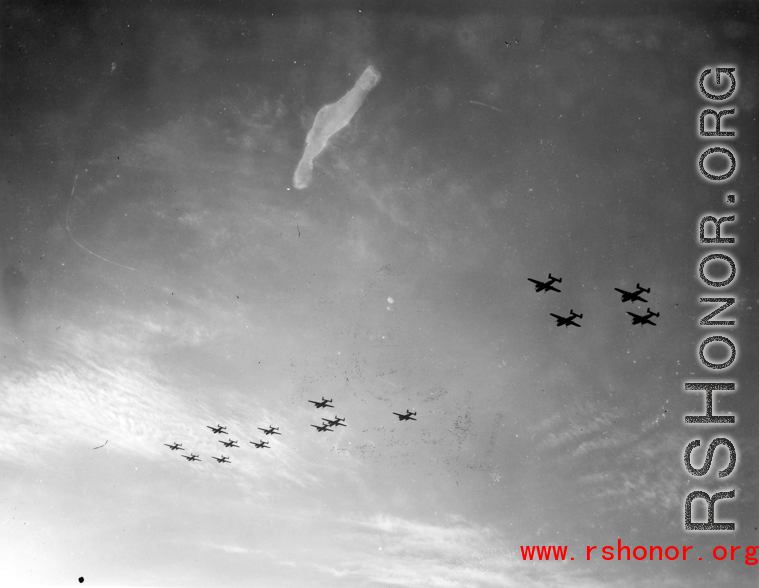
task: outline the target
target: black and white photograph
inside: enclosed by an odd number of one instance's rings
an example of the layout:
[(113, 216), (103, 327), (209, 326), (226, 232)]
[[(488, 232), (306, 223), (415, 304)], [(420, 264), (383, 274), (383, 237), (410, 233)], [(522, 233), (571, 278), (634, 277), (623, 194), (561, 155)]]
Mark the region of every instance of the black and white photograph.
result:
[(16, 587), (251, 588), (755, 588), (759, 586), (758, 199), (759, 3), (748, 1), (497, 1), (7, 0), (0, 7), (0, 585)]

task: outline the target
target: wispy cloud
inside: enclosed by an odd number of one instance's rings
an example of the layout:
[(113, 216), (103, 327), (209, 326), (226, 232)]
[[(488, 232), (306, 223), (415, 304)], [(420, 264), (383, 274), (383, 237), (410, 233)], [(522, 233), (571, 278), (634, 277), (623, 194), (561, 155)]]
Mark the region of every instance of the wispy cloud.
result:
[(539, 447), (546, 448), (553, 448), (572, 443), (583, 437), (605, 428), (609, 428), (617, 417), (612, 413), (606, 411), (597, 416), (594, 416), (581, 423), (571, 423), (558, 433), (549, 433), (544, 440), (540, 442)]
[[(208, 470), (215, 475), (221, 472), (242, 484), (251, 479), (285, 483), (302, 488), (318, 486), (337, 471), (351, 471), (351, 460), (342, 459), (339, 464), (322, 463), (312, 454), (318, 450), (307, 435), (312, 430), (304, 425), (305, 413), (277, 402), (265, 407), (261, 400), (221, 386), (213, 396), (202, 394), (193, 402), (187, 402), (187, 394), (144, 355), (153, 332), (134, 334), (133, 329), (105, 329), (97, 333), (65, 324), (65, 345), (47, 350), (45, 359), (31, 357), (17, 363), (14, 370), (0, 373), (0, 386), (4, 391), (0, 404), (0, 425), (5, 433), (0, 437), (0, 452), (5, 459), (29, 465), (46, 463), (52, 455), (63, 456), (75, 448), (94, 448), (108, 440), (108, 445), (99, 451), (114, 451), (152, 461), (165, 460), (169, 454), (180, 463), (177, 453), (168, 454), (164, 443), (181, 442), (188, 452), (200, 453), (204, 462), (200, 467), (210, 468), (211, 455), (218, 455), (225, 449), (217, 442), (221, 436), (213, 435), (205, 427), (221, 420), (233, 438), (246, 448), (232, 449), (233, 468)], [(276, 437), (271, 450), (255, 450), (247, 442), (264, 434), (255, 428), (271, 424), (281, 427), (285, 437)], [(36, 450), (31, 456), (27, 449), (30, 438), (34, 440)], [(219, 397), (230, 399), (219, 409)]]
[(417, 586), (449, 588), (460, 588), (478, 586), (600, 586), (601, 584), (588, 579), (582, 571), (569, 572), (561, 565), (537, 569), (533, 563), (522, 561), (520, 551), (509, 548), (506, 538), (493, 527), (470, 522), (460, 516), (448, 516), (436, 523), (423, 522), (389, 515), (378, 514), (366, 519), (346, 519), (339, 521), (349, 527), (342, 537), (350, 547), (341, 562), (324, 562), (314, 565), (315, 569), (334, 578), (353, 578), (357, 584), (365, 582), (396, 586)]

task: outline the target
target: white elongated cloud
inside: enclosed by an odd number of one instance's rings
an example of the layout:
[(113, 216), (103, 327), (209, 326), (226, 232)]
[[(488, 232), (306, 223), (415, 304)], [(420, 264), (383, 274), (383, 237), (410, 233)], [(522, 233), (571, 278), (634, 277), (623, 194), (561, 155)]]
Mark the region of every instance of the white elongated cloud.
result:
[(346, 126), (351, 120), (363, 103), (370, 91), (379, 83), (381, 76), (373, 67), (368, 66), (357, 81), (353, 88), (335, 103), (323, 106), (316, 115), (314, 122), (306, 138), (305, 150), (293, 176), (293, 184), (296, 189), (302, 189), (307, 187), (311, 180), (314, 160), (322, 151), (331, 137)]

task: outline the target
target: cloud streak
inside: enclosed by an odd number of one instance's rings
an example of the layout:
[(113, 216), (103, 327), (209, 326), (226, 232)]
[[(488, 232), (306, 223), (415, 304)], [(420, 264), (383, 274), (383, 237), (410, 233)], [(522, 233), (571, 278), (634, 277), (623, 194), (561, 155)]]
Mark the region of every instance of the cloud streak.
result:
[(584, 570), (574, 570), (570, 573), (562, 565), (537, 568), (530, 562), (524, 562), (518, 549), (509, 549), (509, 543), (502, 534), (491, 526), (473, 523), (457, 515), (442, 517), (439, 522), (431, 523), (382, 514), (363, 519), (344, 519), (339, 521), (350, 529), (340, 537), (349, 545), (343, 562), (324, 561), (314, 565), (315, 570), (336, 579), (352, 579), (357, 586), (364, 583), (394, 586), (455, 588), (497, 586), (501, 587), (532, 586), (596, 586), (600, 584), (588, 579)]
[(336, 102), (322, 107), (317, 114), (311, 129), (307, 135), (305, 150), (293, 176), (294, 187), (298, 189), (304, 189), (310, 184), (314, 161), (326, 146), (329, 139), (348, 124), (361, 106), (369, 93), (379, 82), (381, 78), (380, 74), (370, 65), (362, 74), (352, 89)]

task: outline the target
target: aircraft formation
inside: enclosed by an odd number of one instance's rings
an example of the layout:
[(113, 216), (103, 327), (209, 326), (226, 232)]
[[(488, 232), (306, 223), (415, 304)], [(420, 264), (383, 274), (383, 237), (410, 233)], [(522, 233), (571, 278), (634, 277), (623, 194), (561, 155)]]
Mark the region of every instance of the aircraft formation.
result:
[[(320, 432), (333, 432), (335, 427), (341, 426), (346, 427), (345, 418), (335, 415), (334, 419), (326, 418), (322, 418), (322, 423), (318, 425), (310, 425)], [(333, 400), (322, 397), (321, 401), (308, 400), (308, 402), (314, 404), (317, 409), (335, 406), (331, 404)], [(394, 413), (400, 421), (411, 420), (418, 420), (414, 417), (418, 414), (407, 409), (406, 414)], [(213, 434), (218, 434), (229, 435), (226, 427), (219, 424), (216, 427), (207, 425), (206, 428), (210, 429)], [(270, 424), (268, 428), (257, 428), (266, 435), (282, 435), (278, 428)], [(256, 449), (271, 449), (269, 442), (262, 439), (259, 442), (249, 441)], [(238, 441), (230, 438), (226, 440), (219, 440), (219, 442), (228, 448), (239, 448)], [(211, 456), (218, 463), (232, 463), (229, 457), (222, 454), (221, 457)], [(172, 450), (185, 450), (180, 443), (175, 442), (172, 444), (164, 444)], [(197, 454), (192, 453), (189, 455), (181, 455), (189, 461), (202, 461)]]
[[(634, 304), (636, 301), (649, 302), (640, 295), (651, 292), (651, 288), (644, 288), (638, 283), (634, 292), (629, 292), (620, 288), (613, 289), (622, 294), (621, 299), (623, 303), (629, 301)], [(563, 279), (554, 277), (549, 273), (548, 278), (545, 282), (531, 278), (527, 279), (534, 284), (536, 292), (547, 292), (552, 290), (558, 292), (562, 291), (553, 286), (556, 282), (561, 283)], [(552, 313), (548, 313), (556, 319), (556, 326), (564, 326), (567, 328), (571, 326), (581, 327), (581, 325), (573, 320), (583, 318), (582, 314), (575, 313), (571, 308), (567, 317)], [(632, 316), (632, 325), (642, 325), (647, 324), (655, 326), (657, 324), (649, 320), (653, 317), (660, 317), (659, 313), (654, 312), (647, 308), (647, 314), (641, 315), (631, 312), (626, 313)]]
[[(318, 425), (310, 425), (313, 427), (319, 432), (331, 432), (335, 429), (329, 427), (344, 426), (348, 426), (344, 424), (345, 418), (340, 418), (336, 414), (334, 420), (330, 419), (322, 418), (322, 424)], [(335, 407), (330, 403), (334, 400), (323, 397), (321, 401), (317, 401), (309, 400), (309, 402), (314, 404), (316, 408)]]
[[(621, 296), (622, 303), (649, 302), (641, 295), (650, 293), (652, 289), (643, 287), (638, 283), (635, 291), (630, 292), (620, 288), (614, 288)], [(562, 282), (562, 278), (553, 276), (549, 272), (547, 281), (542, 281), (532, 278), (527, 279), (534, 284), (534, 291), (548, 293), (549, 291), (562, 292), (554, 285)], [(346, 427), (345, 418), (335, 415), (334, 419), (326, 418), (321, 418), (321, 424), (310, 424), (319, 433), (335, 431), (338, 426)], [(557, 327), (582, 326), (574, 319), (583, 319), (583, 314), (570, 309), (568, 317), (553, 313), (549, 313), (556, 321)], [(657, 325), (651, 319), (660, 315), (648, 307), (646, 315), (632, 312), (627, 312), (632, 318), (632, 325)], [(322, 396), (321, 400), (307, 400), (317, 409), (328, 408), (334, 408), (333, 400)], [(392, 412), (400, 421), (416, 421), (417, 413), (407, 409), (405, 413)], [(271, 424), (267, 427), (257, 427), (266, 436), (282, 435), (279, 429)], [(214, 434), (229, 435), (225, 425), (218, 424), (215, 426), (205, 425)], [(237, 440), (230, 439), (218, 441), (226, 448), (240, 448)], [(257, 442), (249, 441), (256, 449), (272, 449), (268, 442), (262, 439)], [(222, 454), (220, 457), (211, 456), (218, 464), (227, 463), (232, 463), (229, 457)], [(173, 444), (165, 444), (171, 451), (180, 450), (186, 450), (181, 443), (174, 442)], [(201, 461), (199, 454), (192, 453), (188, 455), (181, 454), (188, 461)]]

